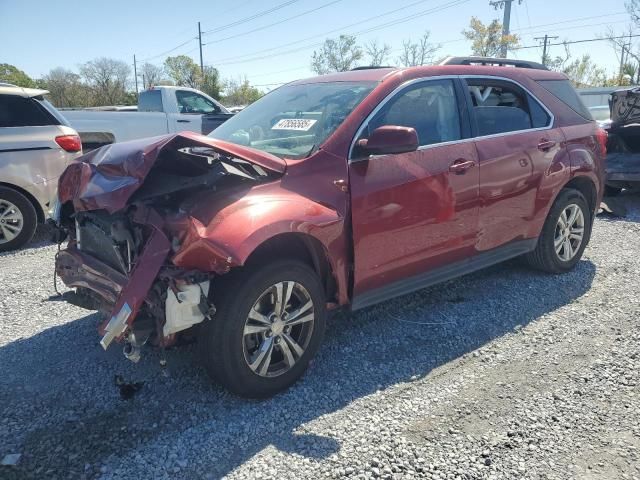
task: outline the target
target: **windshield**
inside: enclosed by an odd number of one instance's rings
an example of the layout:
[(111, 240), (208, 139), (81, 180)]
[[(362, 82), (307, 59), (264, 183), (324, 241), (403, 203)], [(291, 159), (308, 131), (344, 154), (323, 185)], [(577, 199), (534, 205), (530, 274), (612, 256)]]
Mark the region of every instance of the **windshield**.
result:
[(376, 82), (332, 82), (284, 86), (263, 97), (228, 120), (209, 134), (210, 137), (258, 149), (280, 157), (295, 158), (303, 158), (309, 155), (331, 135), (353, 110), (374, 88)]

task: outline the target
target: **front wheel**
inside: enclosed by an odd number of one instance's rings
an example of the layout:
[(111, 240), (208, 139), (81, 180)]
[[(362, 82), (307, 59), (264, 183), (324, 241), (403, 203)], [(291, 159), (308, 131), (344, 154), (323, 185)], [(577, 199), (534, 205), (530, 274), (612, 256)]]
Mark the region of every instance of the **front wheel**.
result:
[(590, 238), (593, 219), (593, 215), (584, 196), (579, 191), (572, 189), (565, 189), (558, 196), (548, 215), (537, 243), (536, 249), (525, 257), (529, 264), (534, 268), (551, 273), (564, 273), (574, 268), (581, 258)]
[(213, 285), (212, 296), (217, 309), (215, 316), (203, 326), (199, 340), (202, 357), (208, 373), (231, 391), (242, 396), (257, 398), (269, 397), (287, 388), (300, 378), (320, 346), (324, 334), (326, 319), (325, 301), (323, 288), (315, 272), (305, 264), (294, 261), (279, 261), (265, 266), (249, 268), (243, 271), (231, 273), (228, 278), (222, 277)]

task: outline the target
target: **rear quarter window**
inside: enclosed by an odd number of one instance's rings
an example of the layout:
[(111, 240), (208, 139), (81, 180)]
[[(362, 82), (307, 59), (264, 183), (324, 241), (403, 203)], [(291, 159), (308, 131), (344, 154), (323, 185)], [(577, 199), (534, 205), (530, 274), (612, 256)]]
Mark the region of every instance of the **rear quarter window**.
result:
[(61, 123), (54, 117), (39, 103), (35, 99), (12, 95), (0, 95), (0, 127), (15, 127), (38, 126), (58, 125)]
[(586, 120), (593, 121), (593, 117), (582, 101), (580, 97), (568, 80), (539, 80), (538, 83), (553, 95), (567, 105)]
[(162, 93), (160, 90), (149, 90), (140, 93), (138, 103), (138, 111), (143, 112), (163, 112)]

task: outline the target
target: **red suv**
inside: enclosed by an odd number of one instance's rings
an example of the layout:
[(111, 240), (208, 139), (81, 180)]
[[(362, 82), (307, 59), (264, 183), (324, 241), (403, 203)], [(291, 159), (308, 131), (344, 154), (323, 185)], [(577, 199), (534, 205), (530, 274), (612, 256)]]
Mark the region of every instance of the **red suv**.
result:
[(292, 385), (303, 373), (322, 342), (327, 311), (342, 307), (360, 309), (521, 255), (534, 267), (554, 274), (569, 271), (577, 264), (589, 240), (593, 219), (602, 194), (606, 135), (597, 127), (565, 76), (530, 62), (453, 58), (438, 66), (364, 69), (296, 81), (273, 91), (220, 126), (207, 137), (186, 133), (110, 145), (89, 153), (67, 168), (59, 183), (59, 200), (56, 208), (60, 243), (68, 237), (68, 245), (57, 254), (56, 272), (73, 291), (66, 294), (69, 302), (107, 313), (100, 330), (104, 349), (115, 339), (125, 342), (125, 356), (136, 361), (145, 342), (165, 347), (186, 338), (197, 338), (205, 366), (212, 376), (238, 395), (266, 397)]

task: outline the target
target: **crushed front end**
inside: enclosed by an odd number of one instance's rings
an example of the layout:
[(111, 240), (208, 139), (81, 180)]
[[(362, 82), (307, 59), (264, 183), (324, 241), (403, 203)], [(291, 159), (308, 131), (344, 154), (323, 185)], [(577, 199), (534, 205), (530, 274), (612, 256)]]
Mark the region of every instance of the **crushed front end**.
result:
[(148, 341), (161, 346), (168, 346), (195, 325), (216, 313), (209, 294), (211, 279), (229, 270), (234, 264), (221, 250), (219, 257), (203, 263), (207, 268), (183, 268), (173, 263), (195, 221), (190, 215), (189, 205), (197, 204), (199, 194), (212, 192), (222, 197), (245, 191), (258, 183), (275, 179), (283, 173), (285, 167), (272, 158), (255, 158), (242, 148), (222, 144), (197, 135), (181, 134), (110, 145), (91, 152), (69, 166), (60, 179), (57, 215), (58, 240), (68, 244), (56, 254), (56, 274), (73, 291), (65, 293), (65, 298), (73, 304), (103, 312), (106, 316), (99, 328), (102, 346), (106, 349), (114, 341), (125, 341), (125, 355), (135, 362), (140, 358), (140, 347)]

